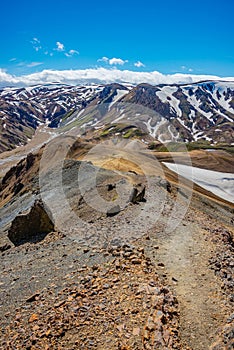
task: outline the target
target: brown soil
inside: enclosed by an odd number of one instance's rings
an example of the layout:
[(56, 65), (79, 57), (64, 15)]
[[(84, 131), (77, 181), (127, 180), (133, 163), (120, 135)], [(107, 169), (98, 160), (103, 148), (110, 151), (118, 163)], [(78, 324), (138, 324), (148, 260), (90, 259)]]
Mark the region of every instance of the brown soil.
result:
[[(234, 173), (234, 159), (233, 155), (225, 151), (219, 150), (215, 151), (195, 150), (188, 153), (190, 157), (192, 165), (199, 168), (216, 171)], [(189, 165), (188, 160), (187, 154), (182, 152), (173, 152), (169, 153), (165, 152), (152, 152), (161, 162), (169, 162), (174, 161), (179, 164)]]

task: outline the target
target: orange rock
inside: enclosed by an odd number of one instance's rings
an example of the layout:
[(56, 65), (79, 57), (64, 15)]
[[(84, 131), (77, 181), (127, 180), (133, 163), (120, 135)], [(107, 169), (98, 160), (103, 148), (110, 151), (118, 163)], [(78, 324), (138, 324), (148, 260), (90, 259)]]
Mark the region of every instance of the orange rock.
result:
[(32, 328), (32, 329), (35, 333), (38, 329), (39, 330), (40, 327), (38, 325), (34, 325)]
[(51, 330), (47, 330), (45, 334), (47, 338), (51, 333)]
[(139, 327), (135, 327), (134, 329), (133, 327), (133, 332), (132, 332), (134, 336), (138, 336), (140, 333), (140, 328)]
[(30, 318), (29, 319), (29, 323), (31, 323), (37, 320), (38, 320), (38, 315), (36, 314), (32, 314)]

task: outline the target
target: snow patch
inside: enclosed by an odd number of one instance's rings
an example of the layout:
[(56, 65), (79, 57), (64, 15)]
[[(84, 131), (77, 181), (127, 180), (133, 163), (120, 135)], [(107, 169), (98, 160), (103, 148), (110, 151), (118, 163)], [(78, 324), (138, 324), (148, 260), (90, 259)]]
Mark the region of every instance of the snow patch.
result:
[(180, 164), (176, 164), (163, 162), (169, 169), (199, 185), (207, 190), (224, 199), (230, 202), (234, 203), (234, 173), (225, 173), (214, 171), (198, 168)]
[[(156, 97), (157, 95), (164, 104), (166, 102), (170, 104), (170, 108), (172, 112), (174, 111), (177, 115), (177, 116), (181, 117), (182, 116), (182, 112), (179, 106), (180, 102), (173, 94), (174, 93), (178, 91), (178, 88), (176, 87), (166, 86), (160, 89), (162, 90), (156, 92)], [(167, 98), (169, 97), (170, 99)]]
[(163, 118), (159, 121), (157, 122), (155, 126), (153, 126), (151, 125), (152, 119), (151, 117), (147, 122), (148, 123), (144, 122), (144, 123), (147, 127), (148, 130), (150, 134), (153, 138), (156, 138), (156, 136), (160, 127), (161, 127), (168, 121), (164, 118)]
[(112, 102), (109, 104), (108, 109), (109, 110), (110, 110), (112, 106), (124, 96), (129, 93), (129, 90), (123, 90), (117, 89), (117, 95), (114, 96)]

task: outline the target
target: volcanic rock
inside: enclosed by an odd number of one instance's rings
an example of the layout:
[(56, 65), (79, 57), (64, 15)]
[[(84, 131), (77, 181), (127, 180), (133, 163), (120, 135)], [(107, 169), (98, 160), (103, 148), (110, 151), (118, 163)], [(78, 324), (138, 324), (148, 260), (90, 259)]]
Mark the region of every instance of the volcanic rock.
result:
[(32, 207), (27, 211), (23, 213), (18, 215), (12, 222), (10, 229), (8, 231), (8, 237), (12, 243), (16, 246), (20, 245), (23, 243), (30, 241), (39, 241), (43, 239), (46, 235), (54, 230), (54, 226), (53, 222), (51, 218), (52, 216), (41, 201), (36, 201)]
[(113, 207), (107, 211), (107, 216), (110, 217), (117, 215), (121, 210), (120, 206), (118, 205), (117, 205)]
[(130, 202), (134, 204), (139, 203), (137, 202), (142, 202), (146, 201), (145, 198), (145, 186), (140, 185), (135, 187), (134, 187), (131, 192), (130, 196), (129, 201)]

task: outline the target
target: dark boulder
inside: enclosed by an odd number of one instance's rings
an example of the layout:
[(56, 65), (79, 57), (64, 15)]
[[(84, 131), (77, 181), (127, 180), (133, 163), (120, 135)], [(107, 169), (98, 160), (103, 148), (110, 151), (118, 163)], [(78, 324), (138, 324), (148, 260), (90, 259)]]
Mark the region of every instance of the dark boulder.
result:
[(159, 183), (158, 183), (160, 187), (161, 187), (167, 190), (167, 192), (171, 193), (172, 191), (172, 187), (170, 183), (170, 182), (165, 179), (160, 178)]
[(8, 231), (8, 237), (12, 243), (16, 246), (20, 245), (26, 242), (34, 242), (41, 241), (49, 233), (55, 231), (54, 225), (52, 220), (52, 216), (41, 201), (36, 201), (31, 208), (27, 211), (16, 216), (12, 223), (10, 228)]
[(36, 157), (37, 156), (31, 153), (29, 153), (26, 158), (26, 170), (29, 170), (33, 165), (35, 161)]
[(129, 199), (129, 203), (130, 202), (135, 204), (136, 202), (137, 195), (138, 191), (137, 188), (134, 187), (131, 192)]
[(107, 216), (110, 217), (117, 215), (121, 210), (120, 206), (118, 205), (117, 205), (113, 207), (107, 211)]
[(24, 184), (20, 182), (19, 182), (15, 184), (13, 189), (14, 193), (15, 196), (17, 194), (23, 189), (24, 185)]
[(108, 184), (107, 186), (107, 190), (110, 191), (114, 190), (116, 187), (115, 183), (114, 185), (112, 184)]
[(135, 187), (134, 187), (131, 192), (129, 199), (129, 202), (136, 204), (140, 202), (144, 202), (146, 201), (145, 196), (145, 186), (139, 185)]

